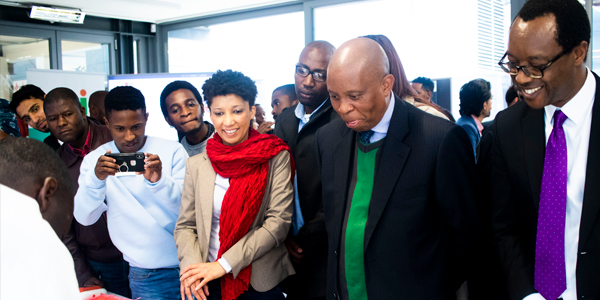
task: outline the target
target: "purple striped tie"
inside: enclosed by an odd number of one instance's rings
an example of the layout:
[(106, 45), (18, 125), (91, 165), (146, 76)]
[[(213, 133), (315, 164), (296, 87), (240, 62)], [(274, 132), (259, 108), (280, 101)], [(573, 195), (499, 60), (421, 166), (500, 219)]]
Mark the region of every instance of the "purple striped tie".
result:
[(554, 114), (554, 125), (546, 147), (537, 227), (535, 266), (535, 280), (534, 287), (546, 300), (556, 300), (566, 289), (565, 251), (564, 244), (567, 192), (567, 146), (563, 124), (567, 117), (562, 111), (556, 110)]

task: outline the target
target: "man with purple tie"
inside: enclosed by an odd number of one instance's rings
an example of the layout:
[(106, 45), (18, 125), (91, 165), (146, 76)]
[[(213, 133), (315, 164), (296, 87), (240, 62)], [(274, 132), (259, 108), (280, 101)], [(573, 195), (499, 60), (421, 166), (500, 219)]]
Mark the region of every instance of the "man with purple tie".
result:
[(511, 75), (516, 90), (522, 94), (524, 100), (497, 115), (493, 129), (492, 206), (494, 241), (507, 282), (510, 300), (577, 300), (600, 299), (600, 105), (594, 101), (600, 93), (600, 78), (585, 66), (590, 39), (590, 24), (586, 11), (577, 0), (531, 0), (526, 2), (511, 26), (507, 53), (499, 63), (502, 69)]

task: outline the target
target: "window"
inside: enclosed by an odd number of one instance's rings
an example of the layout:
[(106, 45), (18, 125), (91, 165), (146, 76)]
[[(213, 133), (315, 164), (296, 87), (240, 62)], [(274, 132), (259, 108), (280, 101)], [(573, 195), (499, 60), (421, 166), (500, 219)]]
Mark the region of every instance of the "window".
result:
[[(255, 81), (258, 89), (257, 103), (264, 107), (269, 118), (270, 105), (272, 92), (276, 87), (294, 82), (294, 67), (304, 46), (304, 17), (302, 11), (271, 16), (263, 17), (186, 29), (169, 31), (168, 36), (168, 53), (169, 73), (214, 72), (220, 70), (232, 69), (243, 73)], [(202, 86), (196, 86), (200, 91)]]
[(110, 74), (109, 54), (109, 45), (97, 43), (81, 42), (63, 40), (61, 41), (62, 57), (62, 69), (72, 71), (91, 72), (104, 73), (108, 75)]
[[(451, 78), (451, 110), (456, 118), (459, 110), (459, 99), (458, 94), (461, 86), (472, 79), (483, 78), (491, 82), (495, 99), (504, 99), (504, 93), (511, 83), (510, 77), (499, 69), (496, 63), (504, 53), (510, 24), (510, 0), (447, 1), (443, 0), (409, 0), (405, 1), (387, 0), (356, 2), (314, 8), (314, 25), (315, 39), (328, 41), (339, 47), (344, 41), (360, 36), (371, 34), (384, 34), (392, 41), (401, 59), (409, 80), (422, 76), (434, 79)], [(499, 111), (505, 108), (505, 101), (494, 101), (490, 120)], [(374, 13), (372, 12), (394, 12), (392, 13)]]
[(600, 73), (600, 1), (594, 1), (593, 7), (592, 18), (592, 47), (593, 45), (592, 54), (592, 68), (595, 73)]
[(0, 98), (11, 99), (12, 93), (27, 83), (26, 72), (27, 69), (50, 69), (49, 47), (49, 43), (47, 39), (43, 39), (23, 37), (0, 35)]

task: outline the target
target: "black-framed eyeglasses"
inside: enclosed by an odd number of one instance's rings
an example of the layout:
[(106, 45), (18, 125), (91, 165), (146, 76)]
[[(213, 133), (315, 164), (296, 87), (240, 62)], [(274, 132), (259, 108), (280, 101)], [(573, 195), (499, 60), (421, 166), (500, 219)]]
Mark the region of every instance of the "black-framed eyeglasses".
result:
[(309, 69), (300, 65), (296, 65), (296, 67), (295, 72), (299, 75), (303, 77), (307, 77), (308, 75), (312, 74), (312, 76), (315, 81), (322, 82), (326, 81), (326, 76), (325, 72), (316, 70), (312, 71)]
[(508, 53), (506, 52), (502, 58), (498, 63), (502, 70), (511, 75), (516, 76), (520, 69), (526, 75), (534, 79), (538, 79), (543, 77), (543, 71), (549, 67), (564, 55), (568, 53), (572, 48), (566, 48), (560, 53), (547, 63), (543, 65), (539, 66), (518, 66), (513, 63), (509, 62), (502, 62), (506, 57)]

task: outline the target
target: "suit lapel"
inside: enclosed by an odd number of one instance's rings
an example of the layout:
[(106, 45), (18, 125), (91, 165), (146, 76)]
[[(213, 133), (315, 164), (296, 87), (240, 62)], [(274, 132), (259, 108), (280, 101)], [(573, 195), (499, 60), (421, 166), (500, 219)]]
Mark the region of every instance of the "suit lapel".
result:
[(396, 187), (399, 178), (410, 152), (411, 148), (402, 142), (405, 136), (409, 133), (408, 111), (403, 101), (396, 96), (396, 101), (389, 127), (379, 160), (378, 168), (375, 178), (371, 200), (369, 207), (368, 220), (365, 230), (365, 252), (372, 235), (390, 197), (393, 189)]
[[(196, 179), (198, 184), (196, 193), (198, 197), (196, 201), (196, 212), (200, 211), (204, 228), (205, 240), (206, 245), (209, 245), (210, 241), (214, 200), (214, 191), (216, 175), (207, 156), (203, 156), (202, 164), (197, 167), (199, 171)], [(208, 250), (206, 253), (202, 253), (204, 261), (207, 261)]]
[(328, 110), (332, 109), (330, 101), (328, 97), (318, 111), (314, 112), (314, 113), (310, 118), (309, 122), (305, 124), (301, 131), (300, 131), (299, 135), (303, 134), (302, 133), (307, 131), (307, 128), (309, 128), (315, 125), (318, 121), (321, 118), (326, 114)]
[[(348, 186), (350, 178), (352, 164), (355, 136), (354, 131), (348, 128), (343, 123), (340, 133), (341, 138), (335, 149), (334, 168), (335, 172), (334, 179), (335, 189), (333, 209), (334, 211), (333, 215), (340, 218), (335, 220), (335, 227), (333, 232), (343, 232), (341, 230), (346, 209), (346, 200), (348, 196)], [(335, 249), (340, 245), (335, 245), (334, 249)], [(339, 239), (335, 240), (339, 243)]]
[(292, 116), (289, 121), (285, 122), (285, 121), (281, 122), (282, 129), (284, 132), (287, 140), (285, 141), (292, 150), (292, 154), (296, 152), (296, 145), (297, 141), (298, 133), (299, 120), (294, 113), (297, 106), (297, 104), (287, 109), (292, 109)]
[(600, 189), (597, 185), (600, 180), (600, 105), (598, 99), (600, 95), (600, 78), (593, 73), (596, 80), (596, 89), (595, 100), (592, 113), (592, 118), (588, 153), (584, 194), (583, 201), (582, 214), (580, 226), (580, 238), (579, 249), (585, 249), (585, 245), (597, 222), (598, 214), (600, 210)]
[(521, 148), (524, 153), (521, 154), (525, 157), (527, 170), (532, 196), (534, 200), (534, 204), (537, 210), (539, 206), (545, 151), (544, 109), (535, 110), (528, 107), (527, 110), (527, 115), (521, 120), (522, 128), (522, 138), (523, 147)]

